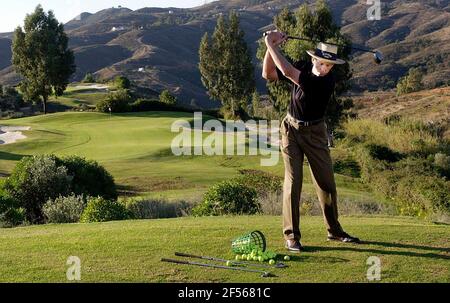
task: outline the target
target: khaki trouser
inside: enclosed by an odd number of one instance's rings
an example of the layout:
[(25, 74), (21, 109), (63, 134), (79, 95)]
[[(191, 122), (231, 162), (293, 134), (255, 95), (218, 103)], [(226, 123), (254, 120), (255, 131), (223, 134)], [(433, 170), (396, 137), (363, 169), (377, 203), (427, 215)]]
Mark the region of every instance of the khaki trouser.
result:
[(302, 126), (286, 116), (281, 123), (281, 149), (285, 167), (285, 175), (283, 193), (283, 233), (286, 240), (289, 239), (300, 240), (301, 236), (299, 224), (300, 224), (300, 204), (303, 174), (303, 163), (305, 154), (309, 162), (312, 179), (320, 202), (325, 223), (329, 234), (338, 236), (344, 232), (338, 220), (337, 199), (337, 195), (331, 158), (328, 146), (328, 139), (325, 122), (310, 126)]

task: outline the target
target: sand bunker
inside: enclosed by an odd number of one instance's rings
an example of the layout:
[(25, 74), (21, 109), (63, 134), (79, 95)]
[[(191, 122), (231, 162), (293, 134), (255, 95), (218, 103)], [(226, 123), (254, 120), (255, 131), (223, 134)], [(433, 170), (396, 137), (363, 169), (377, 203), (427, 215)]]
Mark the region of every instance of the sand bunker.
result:
[(105, 85), (97, 84), (93, 85), (79, 85), (74, 87), (74, 89), (79, 90), (85, 89), (100, 90), (105, 90), (109, 89), (109, 86)]
[(19, 140), (27, 138), (26, 136), (22, 134), (22, 131), (26, 131), (31, 129), (30, 127), (10, 126), (0, 126), (0, 145), (9, 144), (13, 143)]

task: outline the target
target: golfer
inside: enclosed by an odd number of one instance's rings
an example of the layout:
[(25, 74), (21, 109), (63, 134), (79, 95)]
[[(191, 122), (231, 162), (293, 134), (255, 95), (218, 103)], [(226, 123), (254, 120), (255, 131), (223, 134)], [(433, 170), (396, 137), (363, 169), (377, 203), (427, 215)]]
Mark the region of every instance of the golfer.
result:
[(324, 43), (319, 43), (316, 50), (307, 52), (311, 57), (311, 62), (298, 62), (291, 65), (277, 47), (287, 39), (287, 35), (277, 31), (267, 33), (265, 40), (267, 48), (263, 66), (263, 77), (270, 81), (292, 81), (292, 92), (287, 114), (281, 124), (281, 140), (280, 145), (285, 166), (285, 175), (283, 191), (283, 231), (287, 249), (293, 252), (298, 252), (302, 250), (300, 227), (300, 213), (299, 209), (302, 185), (304, 156), (308, 158), (312, 179), (319, 199), (328, 233), (328, 240), (334, 240), (343, 242), (360, 243), (359, 239), (351, 236), (345, 232), (338, 221), (337, 198), (336, 186), (328, 144), (328, 136), (324, 117), (328, 102), (334, 90), (335, 84), (334, 74), (330, 72), (335, 64), (345, 64), (343, 60), (337, 58), (337, 46)]

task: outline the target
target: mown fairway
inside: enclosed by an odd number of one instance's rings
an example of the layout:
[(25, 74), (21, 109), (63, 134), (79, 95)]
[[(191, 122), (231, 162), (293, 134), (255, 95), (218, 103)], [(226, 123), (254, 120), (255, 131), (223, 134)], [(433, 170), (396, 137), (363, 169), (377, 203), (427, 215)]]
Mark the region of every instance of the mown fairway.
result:
[[(180, 119), (192, 122), (194, 115), (187, 113), (155, 112), (119, 114), (112, 115), (88, 112), (84, 113), (75, 113), (67, 112), (5, 121), (1, 124), (10, 125), (30, 126), (31, 130), (23, 133), (29, 138), (9, 145), (0, 146), (0, 173), (6, 174), (12, 171), (15, 164), (22, 156), (36, 154), (77, 155), (96, 160), (110, 171), (123, 191), (141, 195), (162, 196), (169, 198), (198, 198), (205, 189), (218, 181), (230, 178), (239, 174), (238, 169), (258, 169), (268, 171), (283, 177), (283, 162), (280, 156), (277, 166), (264, 167), (260, 166), (260, 158), (267, 159), (271, 156), (174, 156), (170, 148), (172, 140), (178, 133), (171, 133), (171, 124)], [(341, 196), (361, 197), (365, 200), (373, 198), (360, 184), (351, 178), (337, 175), (337, 181)], [(308, 169), (305, 166), (305, 190), (313, 192)], [(207, 137), (209, 133), (202, 136)]]
[(161, 258), (182, 258), (173, 256), (176, 251), (228, 259), (235, 257), (230, 248), (232, 239), (255, 229), (262, 230), (268, 241), (268, 249), (284, 255), (283, 241), (281, 237), (281, 218), (270, 216), (244, 216), (240, 217), (213, 217), (111, 222), (94, 224), (71, 224), (23, 227), (12, 229), (0, 229), (0, 282), (67, 282), (66, 273), (69, 266), (65, 264), (70, 255), (81, 259), (81, 282), (88, 282), (307, 282), (367, 282), (367, 272), (370, 266), (366, 264), (368, 257), (375, 256), (381, 260), (381, 282), (450, 282), (449, 273), (450, 264), (449, 227), (411, 218), (387, 217), (342, 217), (341, 222), (349, 232), (362, 238), (366, 243), (358, 245), (352, 245), (325, 241), (326, 234), (321, 217), (304, 217), (302, 221), (303, 243), (308, 251), (296, 255), (292, 253), (288, 268), (270, 270), (278, 277), (262, 278), (259, 274), (220, 269), (214, 269), (160, 262)]

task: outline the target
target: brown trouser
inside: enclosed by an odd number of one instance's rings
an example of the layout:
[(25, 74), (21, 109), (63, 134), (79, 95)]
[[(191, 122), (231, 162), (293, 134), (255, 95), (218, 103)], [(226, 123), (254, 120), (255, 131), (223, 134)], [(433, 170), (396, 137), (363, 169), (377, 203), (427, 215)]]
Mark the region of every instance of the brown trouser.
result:
[(301, 236), (300, 229), (300, 204), (303, 176), (303, 164), (305, 154), (309, 162), (312, 179), (320, 202), (324, 219), (329, 235), (339, 236), (343, 231), (338, 220), (337, 199), (337, 195), (330, 152), (328, 146), (328, 138), (325, 122), (310, 126), (300, 126), (297, 122), (287, 117), (281, 122), (281, 149), (285, 167), (285, 174), (283, 194), (283, 233), (286, 240), (291, 239), (300, 240)]

